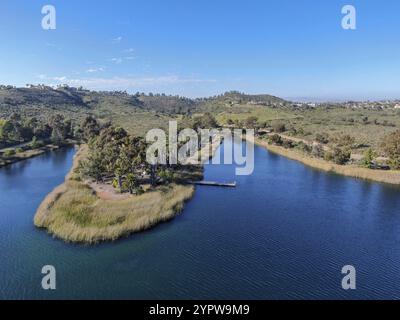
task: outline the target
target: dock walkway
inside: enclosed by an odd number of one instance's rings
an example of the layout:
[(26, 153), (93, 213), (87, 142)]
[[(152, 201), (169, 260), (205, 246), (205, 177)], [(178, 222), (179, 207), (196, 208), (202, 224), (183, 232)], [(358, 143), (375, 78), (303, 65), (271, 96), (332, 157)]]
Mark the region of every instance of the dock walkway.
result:
[(233, 188), (237, 186), (236, 182), (230, 183), (225, 183), (210, 181), (189, 181), (190, 184), (205, 186), (209, 186), (224, 187), (229, 187)]

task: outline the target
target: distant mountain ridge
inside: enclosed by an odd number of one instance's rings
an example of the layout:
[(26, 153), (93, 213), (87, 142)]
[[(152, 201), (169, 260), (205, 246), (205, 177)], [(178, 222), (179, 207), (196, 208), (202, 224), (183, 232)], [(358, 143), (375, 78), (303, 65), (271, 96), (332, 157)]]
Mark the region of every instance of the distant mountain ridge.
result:
[(31, 104), (56, 105), (84, 105), (84, 101), (82, 100), (82, 96), (76, 92), (72, 90), (55, 89), (48, 87), (42, 86), (21, 88), (17, 88), (9, 86), (0, 86), (0, 105), (8, 104), (12, 106)]
[(130, 94), (120, 91), (91, 91), (80, 88), (75, 88), (66, 86), (62, 86), (55, 88), (43, 85), (30, 85), (22, 89), (11, 86), (0, 86), (0, 111), (6, 108), (17, 109), (22, 109), (28, 107), (40, 107), (56, 109), (61, 109), (72, 107), (85, 110), (116, 106), (123, 106), (145, 111), (152, 111), (171, 114), (184, 114), (209, 109), (214, 106), (222, 106), (227, 107), (237, 104), (249, 104), (271, 106), (285, 103), (286, 101), (280, 98), (270, 95), (249, 95), (235, 91), (228, 92), (218, 96), (193, 99), (184, 97), (161, 94), (146, 94), (142, 93)]

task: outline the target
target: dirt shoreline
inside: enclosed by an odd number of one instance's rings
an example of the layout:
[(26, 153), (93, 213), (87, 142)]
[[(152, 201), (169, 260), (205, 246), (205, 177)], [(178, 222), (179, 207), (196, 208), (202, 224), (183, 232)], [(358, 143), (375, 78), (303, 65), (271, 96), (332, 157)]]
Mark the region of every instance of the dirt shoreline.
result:
[(256, 138), (254, 143), (265, 148), (269, 151), (299, 162), (312, 168), (345, 176), (354, 178), (395, 185), (400, 185), (400, 171), (394, 171), (374, 170), (360, 167), (353, 165), (339, 165), (320, 159), (309, 157), (298, 152), (278, 146), (269, 144), (268, 142)]

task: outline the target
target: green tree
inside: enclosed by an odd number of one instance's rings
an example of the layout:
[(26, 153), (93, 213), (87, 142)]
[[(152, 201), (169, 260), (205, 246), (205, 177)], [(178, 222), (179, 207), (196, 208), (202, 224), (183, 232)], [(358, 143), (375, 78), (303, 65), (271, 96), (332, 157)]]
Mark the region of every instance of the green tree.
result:
[(283, 144), (283, 140), (280, 135), (276, 134), (273, 135), (269, 138), (270, 142), (276, 145), (282, 146), (281, 145)]
[(45, 123), (41, 123), (33, 130), (34, 136), (38, 137), (37, 138), (46, 140), (51, 137), (52, 131), (52, 129), (49, 124)]
[(174, 175), (172, 171), (167, 169), (161, 169), (159, 173), (159, 177), (165, 182), (167, 183), (171, 183), (173, 181)]
[(21, 126), (19, 129), (19, 135), (23, 141), (30, 141), (33, 137), (33, 130), (29, 127)]
[(15, 130), (13, 123), (11, 121), (3, 120), (2, 124), (0, 128), (0, 136), (4, 138), (4, 140), (8, 142), (8, 141), (12, 140), (13, 136), (13, 133)]
[(146, 144), (142, 137), (132, 137), (128, 135), (126, 131), (121, 128), (116, 128), (109, 126), (102, 129), (97, 137), (94, 137), (89, 143), (89, 155), (88, 160), (82, 165), (81, 174), (98, 180), (104, 177), (114, 177), (113, 182), (114, 187), (118, 188), (122, 191), (127, 189), (127, 177), (133, 174), (136, 178), (136, 173), (145, 169), (147, 165), (146, 158)]
[(32, 149), (36, 149), (42, 147), (42, 143), (38, 141), (38, 140), (36, 136), (34, 136), (30, 144), (30, 146)]
[(369, 149), (365, 151), (363, 161), (363, 165), (368, 168), (370, 168), (373, 162), (377, 155), (375, 151), (371, 148), (369, 148)]
[(218, 126), (218, 124), (214, 116), (209, 113), (206, 113), (200, 117), (195, 118), (193, 126), (193, 128), (197, 130), (200, 129), (208, 129), (217, 128)]
[(324, 153), (325, 155), (324, 149), (321, 144), (313, 144), (312, 148), (312, 152), (311, 152), (314, 157), (319, 158), (324, 158)]
[(258, 123), (258, 118), (254, 116), (251, 116), (247, 118), (245, 122), (245, 125), (247, 129), (253, 129), (257, 127)]
[(336, 146), (341, 147), (351, 148), (354, 144), (355, 142), (355, 138), (347, 134), (339, 134), (331, 139), (331, 142), (335, 144)]
[(68, 136), (68, 133), (70, 129), (68, 125), (68, 122), (65, 122), (65, 119), (63, 115), (59, 114), (54, 114), (50, 119), (50, 125), (52, 128), (51, 139), (54, 144), (59, 145), (63, 144)]
[(15, 149), (9, 149), (5, 151), (4, 154), (5, 157), (11, 157), (15, 155), (16, 153)]
[(62, 145), (64, 142), (64, 136), (62, 132), (59, 128), (53, 128), (51, 136), (51, 140), (53, 144), (58, 145)]
[(129, 191), (130, 194), (141, 194), (143, 191), (137, 178), (134, 174), (131, 173), (127, 175), (123, 183), (123, 188)]
[(81, 125), (81, 129), (82, 139), (87, 142), (89, 141), (98, 135), (100, 131), (100, 126), (96, 119), (91, 116), (87, 116)]
[(325, 157), (324, 155), (325, 160), (329, 161), (333, 161), (336, 164), (343, 165), (347, 163), (350, 160), (351, 156), (351, 152), (350, 150), (346, 148), (334, 147), (333, 149), (327, 152), (325, 152)]
[(318, 133), (316, 136), (316, 141), (319, 143), (324, 144), (328, 144), (329, 142), (329, 135), (326, 133)]
[(394, 169), (400, 169), (400, 130), (396, 130), (398, 131), (393, 132), (385, 137), (382, 143), (382, 148), (386, 155), (389, 157), (390, 161), (390, 166)]
[(81, 163), (80, 170), (81, 174), (84, 176), (93, 178), (97, 182), (101, 181), (103, 177), (105, 170), (103, 159), (101, 152), (95, 151), (90, 153), (87, 160)]
[(286, 131), (286, 127), (284, 123), (280, 122), (273, 122), (272, 124), (272, 128), (274, 132), (278, 133), (282, 133)]

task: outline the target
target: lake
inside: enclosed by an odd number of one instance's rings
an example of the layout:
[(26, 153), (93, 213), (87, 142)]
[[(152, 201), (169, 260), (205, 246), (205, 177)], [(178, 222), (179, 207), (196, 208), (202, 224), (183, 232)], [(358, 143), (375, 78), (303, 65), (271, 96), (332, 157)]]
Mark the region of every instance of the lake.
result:
[[(237, 181), (238, 188), (197, 187), (196, 194), (178, 217), (151, 230), (116, 242), (92, 247), (67, 244), (53, 238), (33, 226), (33, 215), (43, 199), (53, 188), (62, 183), (71, 166), (74, 153), (72, 148), (49, 153), (0, 170), (0, 299), (118, 299), (375, 299), (400, 299), (400, 187), (362, 181), (317, 171), (296, 162), (273, 154), (260, 147), (255, 148), (255, 172), (252, 176), (234, 177), (234, 166), (205, 166), (206, 180)], [(41, 289), (41, 270), (44, 265), (54, 265), (57, 271), (57, 290), (49, 292)], [(357, 270), (357, 290), (345, 291), (341, 287), (343, 265), (353, 265)]]

